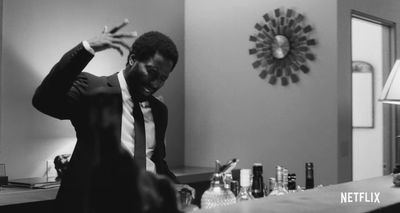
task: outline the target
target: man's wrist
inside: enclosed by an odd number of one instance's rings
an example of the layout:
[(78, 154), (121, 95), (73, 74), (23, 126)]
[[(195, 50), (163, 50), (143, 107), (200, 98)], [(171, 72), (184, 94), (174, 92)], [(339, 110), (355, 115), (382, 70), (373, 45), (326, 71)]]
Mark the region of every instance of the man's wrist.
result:
[(95, 51), (94, 50), (90, 45), (87, 40), (83, 40), (85, 41), (82, 41), (82, 43), (85, 49), (93, 55), (95, 55)]

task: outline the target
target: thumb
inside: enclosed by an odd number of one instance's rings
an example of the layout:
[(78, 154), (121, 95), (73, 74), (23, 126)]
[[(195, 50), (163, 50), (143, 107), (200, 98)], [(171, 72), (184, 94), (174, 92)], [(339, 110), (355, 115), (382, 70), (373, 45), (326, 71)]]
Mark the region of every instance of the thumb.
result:
[(106, 33), (108, 30), (108, 28), (106, 24), (103, 29), (102, 33)]

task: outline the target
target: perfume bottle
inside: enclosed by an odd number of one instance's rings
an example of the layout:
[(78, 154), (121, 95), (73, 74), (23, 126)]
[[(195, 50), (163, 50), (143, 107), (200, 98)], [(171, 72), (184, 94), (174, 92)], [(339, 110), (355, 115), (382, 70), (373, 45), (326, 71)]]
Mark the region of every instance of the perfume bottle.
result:
[(283, 167), (279, 166), (276, 166), (276, 185), (273, 190), (269, 195), (270, 196), (276, 196), (288, 194), (288, 192), (285, 188), (283, 184)]
[(254, 198), (251, 193), (250, 188), (251, 184), (250, 183), (250, 169), (241, 169), (240, 172), (240, 189), (239, 193), (237, 197), (237, 201), (239, 202), (249, 200), (253, 200)]

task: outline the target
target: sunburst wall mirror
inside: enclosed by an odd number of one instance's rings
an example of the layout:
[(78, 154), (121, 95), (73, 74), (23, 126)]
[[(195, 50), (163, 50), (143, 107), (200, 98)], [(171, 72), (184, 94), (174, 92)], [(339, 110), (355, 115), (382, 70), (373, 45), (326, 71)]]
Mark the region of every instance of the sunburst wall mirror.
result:
[(310, 69), (306, 61), (315, 61), (316, 57), (311, 51), (311, 47), (316, 45), (316, 39), (310, 37), (313, 30), (312, 26), (305, 23), (305, 16), (292, 9), (285, 10), (278, 8), (264, 15), (261, 21), (255, 24), (255, 33), (251, 35), (249, 39), (253, 45), (249, 50), (249, 55), (254, 55), (256, 59), (252, 64), (253, 68), (259, 71), (259, 78), (266, 80), (271, 84), (275, 85), (280, 83), (283, 87), (291, 83), (295, 83), (299, 82), (301, 73), (309, 73)]

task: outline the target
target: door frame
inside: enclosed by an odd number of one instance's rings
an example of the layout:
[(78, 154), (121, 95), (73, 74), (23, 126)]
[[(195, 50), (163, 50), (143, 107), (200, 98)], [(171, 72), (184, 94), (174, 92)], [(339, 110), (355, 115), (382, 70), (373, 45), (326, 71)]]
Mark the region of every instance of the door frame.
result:
[[(400, 139), (399, 135), (400, 131), (400, 125), (396, 125), (398, 119), (400, 122), (400, 109), (394, 105), (387, 104), (383, 104), (383, 172), (384, 175), (390, 174), (397, 161), (399, 163), (399, 156), (396, 155), (396, 151), (398, 148), (397, 144)], [(396, 31), (396, 24), (393, 22), (355, 10), (351, 10), (351, 18), (357, 18), (366, 21), (382, 25), (387, 27), (389, 31), (389, 37), (388, 41), (384, 40), (383, 47), (389, 47), (389, 49), (383, 49), (384, 55), (383, 60), (389, 63), (383, 63), (382, 76), (383, 81), (381, 85), (384, 85), (396, 58), (396, 37), (395, 39)], [(353, 149), (352, 147), (351, 154), (352, 156)], [(352, 59), (352, 53), (350, 53), (351, 57)], [(377, 94), (377, 98), (378, 96), (381, 94)]]

